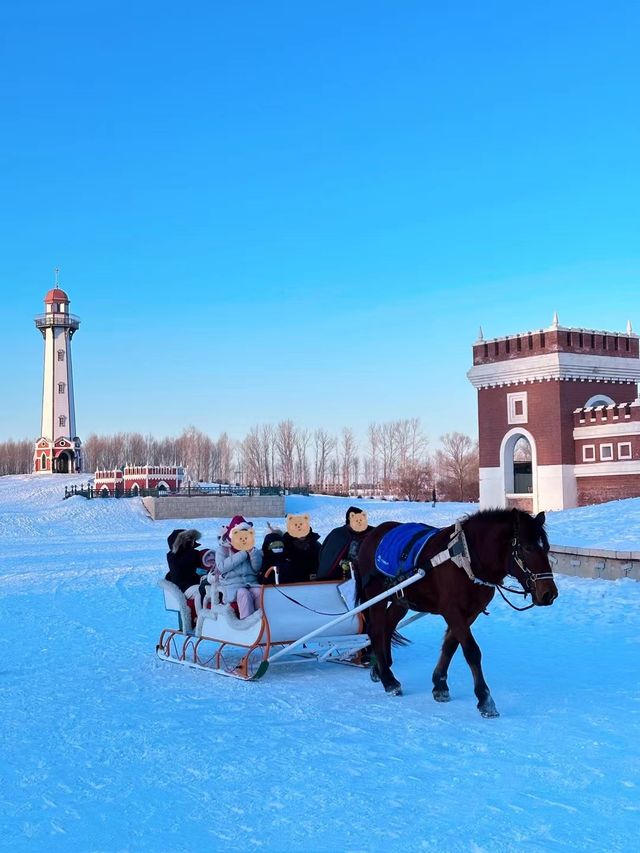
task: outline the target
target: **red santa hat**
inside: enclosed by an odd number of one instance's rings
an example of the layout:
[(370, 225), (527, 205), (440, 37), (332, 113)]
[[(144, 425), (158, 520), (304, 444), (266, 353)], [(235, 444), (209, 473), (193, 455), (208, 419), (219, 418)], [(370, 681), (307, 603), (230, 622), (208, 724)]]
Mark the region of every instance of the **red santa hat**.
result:
[(231, 534), (234, 529), (243, 530), (249, 530), (253, 528), (252, 522), (247, 521), (243, 516), (237, 515), (232, 518), (225, 530), (222, 537), (223, 540), (230, 541)]

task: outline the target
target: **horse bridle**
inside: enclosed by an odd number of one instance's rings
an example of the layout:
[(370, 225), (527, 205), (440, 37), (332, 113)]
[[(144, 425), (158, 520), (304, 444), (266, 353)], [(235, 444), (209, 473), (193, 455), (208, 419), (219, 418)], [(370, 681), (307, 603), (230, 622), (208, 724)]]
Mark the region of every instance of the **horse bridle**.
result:
[(532, 572), (527, 565), (523, 553), (523, 549), (519, 537), (519, 528), (517, 514), (514, 521), (514, 529), (511, 544), (510, 566), (516, 565), (520, 570), (524, 578), (524, 582), (516, 575), (514, 575), (526, 591), (532, 593), (536, 583), (542, 580), (552, 580), (554, 576), (552, 572)]

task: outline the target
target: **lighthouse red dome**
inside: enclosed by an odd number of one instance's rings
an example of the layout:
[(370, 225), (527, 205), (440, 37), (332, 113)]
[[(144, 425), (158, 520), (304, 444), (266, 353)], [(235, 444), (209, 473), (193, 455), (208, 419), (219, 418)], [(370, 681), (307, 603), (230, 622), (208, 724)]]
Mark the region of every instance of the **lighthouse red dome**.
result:
[(66, 293), (62, 290), (58, 288), (54, 288), (47, 292), (44, 300), (46, 304), (57, 302), (64, 302), (68, 303), (70, 301)]

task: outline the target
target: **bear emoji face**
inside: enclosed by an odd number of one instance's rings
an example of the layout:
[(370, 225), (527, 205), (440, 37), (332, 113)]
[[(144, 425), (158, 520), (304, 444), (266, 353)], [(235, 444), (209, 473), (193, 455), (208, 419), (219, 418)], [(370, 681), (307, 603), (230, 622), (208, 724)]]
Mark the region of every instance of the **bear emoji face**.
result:
[(359, 533), (364, 532), (368, 526), (368, 517), (366, 511), (358, 512), (349, 512), (349, 526), (354, 532)]
[(295, 538), (304, 538), (311, 530), (309, 513), (296, 515), (290, 514), (287, 515), (287, 531), (289, 535)]
[(255, 545), (255, 533), (253, 529), (243, 529), (233, 528), (230, 534), (230, 541), (233, 548), (237, 551), (250, 551)]

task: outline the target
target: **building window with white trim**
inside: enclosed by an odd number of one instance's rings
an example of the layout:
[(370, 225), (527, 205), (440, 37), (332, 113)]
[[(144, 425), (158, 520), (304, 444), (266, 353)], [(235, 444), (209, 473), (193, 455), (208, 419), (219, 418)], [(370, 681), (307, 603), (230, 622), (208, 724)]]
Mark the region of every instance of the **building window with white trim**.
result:
[(527, 396), (527, 392), (517, 392), (507, 394), (508, 424), (513, 424), (528, 423)]
[(66, 424), (66, 416), (62, 415), (63, 416), (59, 416), (59, 425), (60, 427), (64, 427)]
[(60, 394), (64, 394), (65, 392), (65, 383), (63, 382), (59, 382), (58, 385), (58, 393)]
[(618, 454), (618, 460), (632, 460), (631, 442), (621, 442), (617, 444)]
[(64, 360), (64, 350), (61, 349), (57, 351), (57, 359), (59, 362), (63, 362)]
[(595, 449), (595, 445), (584, 445), (582, 449), (583, 451), (583, 462), (594, 462), (596, 458)]
[(614, 457), (613, 450), (613, 443), (607, 444), (600, 444), (600, 461), (612, 461)]

